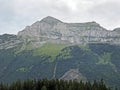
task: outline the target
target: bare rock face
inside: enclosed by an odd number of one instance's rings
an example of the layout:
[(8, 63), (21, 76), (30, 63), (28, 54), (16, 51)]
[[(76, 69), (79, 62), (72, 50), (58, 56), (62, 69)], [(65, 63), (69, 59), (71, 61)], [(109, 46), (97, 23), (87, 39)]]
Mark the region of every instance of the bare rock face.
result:
[[(60, 24), (62, 24), (62, 22), (56, 19), (49, 16), (45, 18), (40, 21), (35, 22), (35, 23), (30, 26), (28, 26), (22, 31), (18, 33), (19, 38), (20, 37), (24, 37), (22, 38), (29, 39), (27, 38), (32, 39), (33, 39), (37, 40), (35, 39), (39, 40), (51, 38), (55, 39), (61, 36), (61, 32), (60, 34), (58, 29), (57, 31), (56, 29), (59, 25), (60, 29), (64, 29), (64, 26)], [(61, 26), (63, 27), (60, 27)]]
[(59, 20), (49, 16), (39, 21), (36, 22), (30, 26), (28, 26), (22, 31), (21, 31), (18, 33), (18, 37), (23, 39), (23, 40), (28, 42), (30, 41), (34, 42), (34, 44), (39, 42), (39, 44), (52, 40), (56, 40), (63, 41), (70, 43), (74, 43), (78, 44), (83, 43), (93, 43), (97, 42), (102, 43), (119, 44), (120, 44), (120, 33), (118, 33), (118, 31), (120, 32), (120, 30), (109, 31), (102, 27), (97, 23), (95, 22), (79, 23), (65, 23)]
[(88, 81), (87, 80), (87, 78), (82, 75), (79, 71), (78, 69), (71, 69), (65, 73), (60, 79), (66, 80), (70, 81), (68, 80), (74, 80), (81, 81), (82, 80), (84, 82)]

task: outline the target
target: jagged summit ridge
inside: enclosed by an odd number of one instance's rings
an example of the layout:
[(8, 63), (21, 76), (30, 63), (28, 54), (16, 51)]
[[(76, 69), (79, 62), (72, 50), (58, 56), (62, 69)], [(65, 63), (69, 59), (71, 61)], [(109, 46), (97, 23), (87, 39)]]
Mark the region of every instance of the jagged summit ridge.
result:
[(120, 34), (115, 31), (116, 30), (112, 31), (109, 31), (101, 26), (99, 26), (101, 25), (95, 22), (96, 21), (84, 23), (66, 23), (59, 20), (53, 17), (49, 16), (44, 18), (40, 21), (38, 21), (33, 24), (32, 25), (27, 27), (22, 31), (21, 30), (18, 34), (18, 37), (21, 37), (22, 39), (26, 39), (27, 41), (46, 42), (50, 40), (59, 40), (60, 42), (63, 41), (70, 43), (78, 43), (76, 44), (84, 43), (88, 43), (97, 42), (108, 43), (117, 44), (115, 43), (119, 44), (120, 40)]

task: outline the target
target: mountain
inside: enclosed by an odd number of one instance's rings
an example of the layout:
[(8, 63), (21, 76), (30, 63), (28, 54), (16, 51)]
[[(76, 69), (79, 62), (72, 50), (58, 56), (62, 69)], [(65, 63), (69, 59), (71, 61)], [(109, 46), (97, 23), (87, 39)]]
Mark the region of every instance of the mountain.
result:
[[(78, 44), (95, 43), (106, 43), (119, 45), (120, 39), (120, 28), (117, 28), (111, 31), (104, 28), (97, 23), (93, 21), (94, 22), (78, 23), (66, 23), (59, 20), (53, 17), (49, 16), (44, 18), (40, 21), (38, 21), (34, 23), (30, 26), (26, 26), (26, 28), (18, 33), (16, 36), (16, 41), (15, 38), (11, 41), (7, 42), (6, 40), (7, 44), (3, 42), (1, 43), (0, 44), (0, 49), (7, 48), (9, 48), (9, 46), (13, 47), (17, 45), (22, 44), (23, 45), (22, 49), (25, 49), (27, 45), (28, 43), (30, 47), (31, 48), (35, 48), (39, 47), (48, 42), (57, 43), (61, 43)], [(4, 39), (2, 37), (6, 36), (5, 35), (4, 35), (0, 37), (0, 40)], [(11, 42), (14, 41), (14, 43)], [(13, 37), (15, 36), (14, 34)]]
[(107, 85), (120, 87), (120, 81), (119, 83), (120, 77), (120, 29), (118, 28), (114, 29), (113, 31), (109, 31), (101, 26), (97, 23), (95, 22), (77, 23), (66, 23), (59, 20), (53, 17), (49, 16), (44, 18), (40, 21), (35, 22), (31, 26), (27, 26), (24, 30), (20, 31), (17, 35), (12, 35), (8, 34), (0, 35), (0, 81), (1, 81), (5, 83), (10, 83), (17, 80), (33, 79), (37, 79), (46, 78), (51, 79), (55, 78), (67, 80), (79, 80), (77, 81), (83, 80), (84, 82), (89, 81), (104, 79), (107, 84)]
[(19, 32), (17, 36), (27, 40), (28, 41), (32, 41), (32, 40), (37, 43), (38, 42), (42, 42), (40, 43), (47, 41), (48, 41), (52, 39), (53, 40), (59, 40), (60, 42), (63, 41), (70, 43), (74, 43), (78, 44), (85, 43), (89, 43), (100, 42), (104, 43), (119, 44), (120, 38), (119, 40), (120, 34), (117, 30), (109, 31), (102, 27), (97, 23), (95, 22), (79, 23), (65, 23), (52, 17), (49, 16), (45, 18), (40, 21), (35, 22), (35, 23), (30, 26), (27, 26), (24, 30)]

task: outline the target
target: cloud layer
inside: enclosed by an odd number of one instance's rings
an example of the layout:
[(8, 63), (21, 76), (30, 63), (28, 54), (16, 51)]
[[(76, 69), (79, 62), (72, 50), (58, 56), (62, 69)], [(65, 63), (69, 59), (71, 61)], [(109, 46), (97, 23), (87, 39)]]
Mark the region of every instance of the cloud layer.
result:
[(98, 0), (100, 1), (92, 0), (10, 0), (12, 1), (6, 0), (0, 0), (0, 34), (6, 33), (10, 33), (17, 34), (17, 32), (21, 30), (27, 25), (29, 25), (47, 16), (52, 16), (57, 18), (63, 21), (68, 22), (80, 22), (95, 21), (99, 23), (103, 26), (108, 29), (112, 29), (116, 27), (120, 27), (120, 19), (119, 21), (120, 15), (120, 1), (118, 0)]

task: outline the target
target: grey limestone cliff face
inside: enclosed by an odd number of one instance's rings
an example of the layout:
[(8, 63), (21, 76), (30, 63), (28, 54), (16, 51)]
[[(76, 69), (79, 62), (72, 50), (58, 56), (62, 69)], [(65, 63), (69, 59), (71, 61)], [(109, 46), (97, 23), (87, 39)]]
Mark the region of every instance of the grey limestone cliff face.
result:
[(116, 44), (120, 44), (120, 33), (117, 32), (120, 32), (117, 28), (117, 30), (109, 31), (102, 27), (97, 23), (95, 22), (79, 23), (65, 23), (59, 20), (49, 16), (39, 21), (36, 22), (30, 26), (27, 26), (24, 30), (19, 32), (18, 35), (19, 38), (21, 38), (26, 41), (34, 41), (35, 43), (42, 42), (40, 43), (46, 42), (50, 40), (55, 40), (64, 41), (70, 43), (74, 43), (78, 44), (83, 43), (94, 43), (96, 42)]

